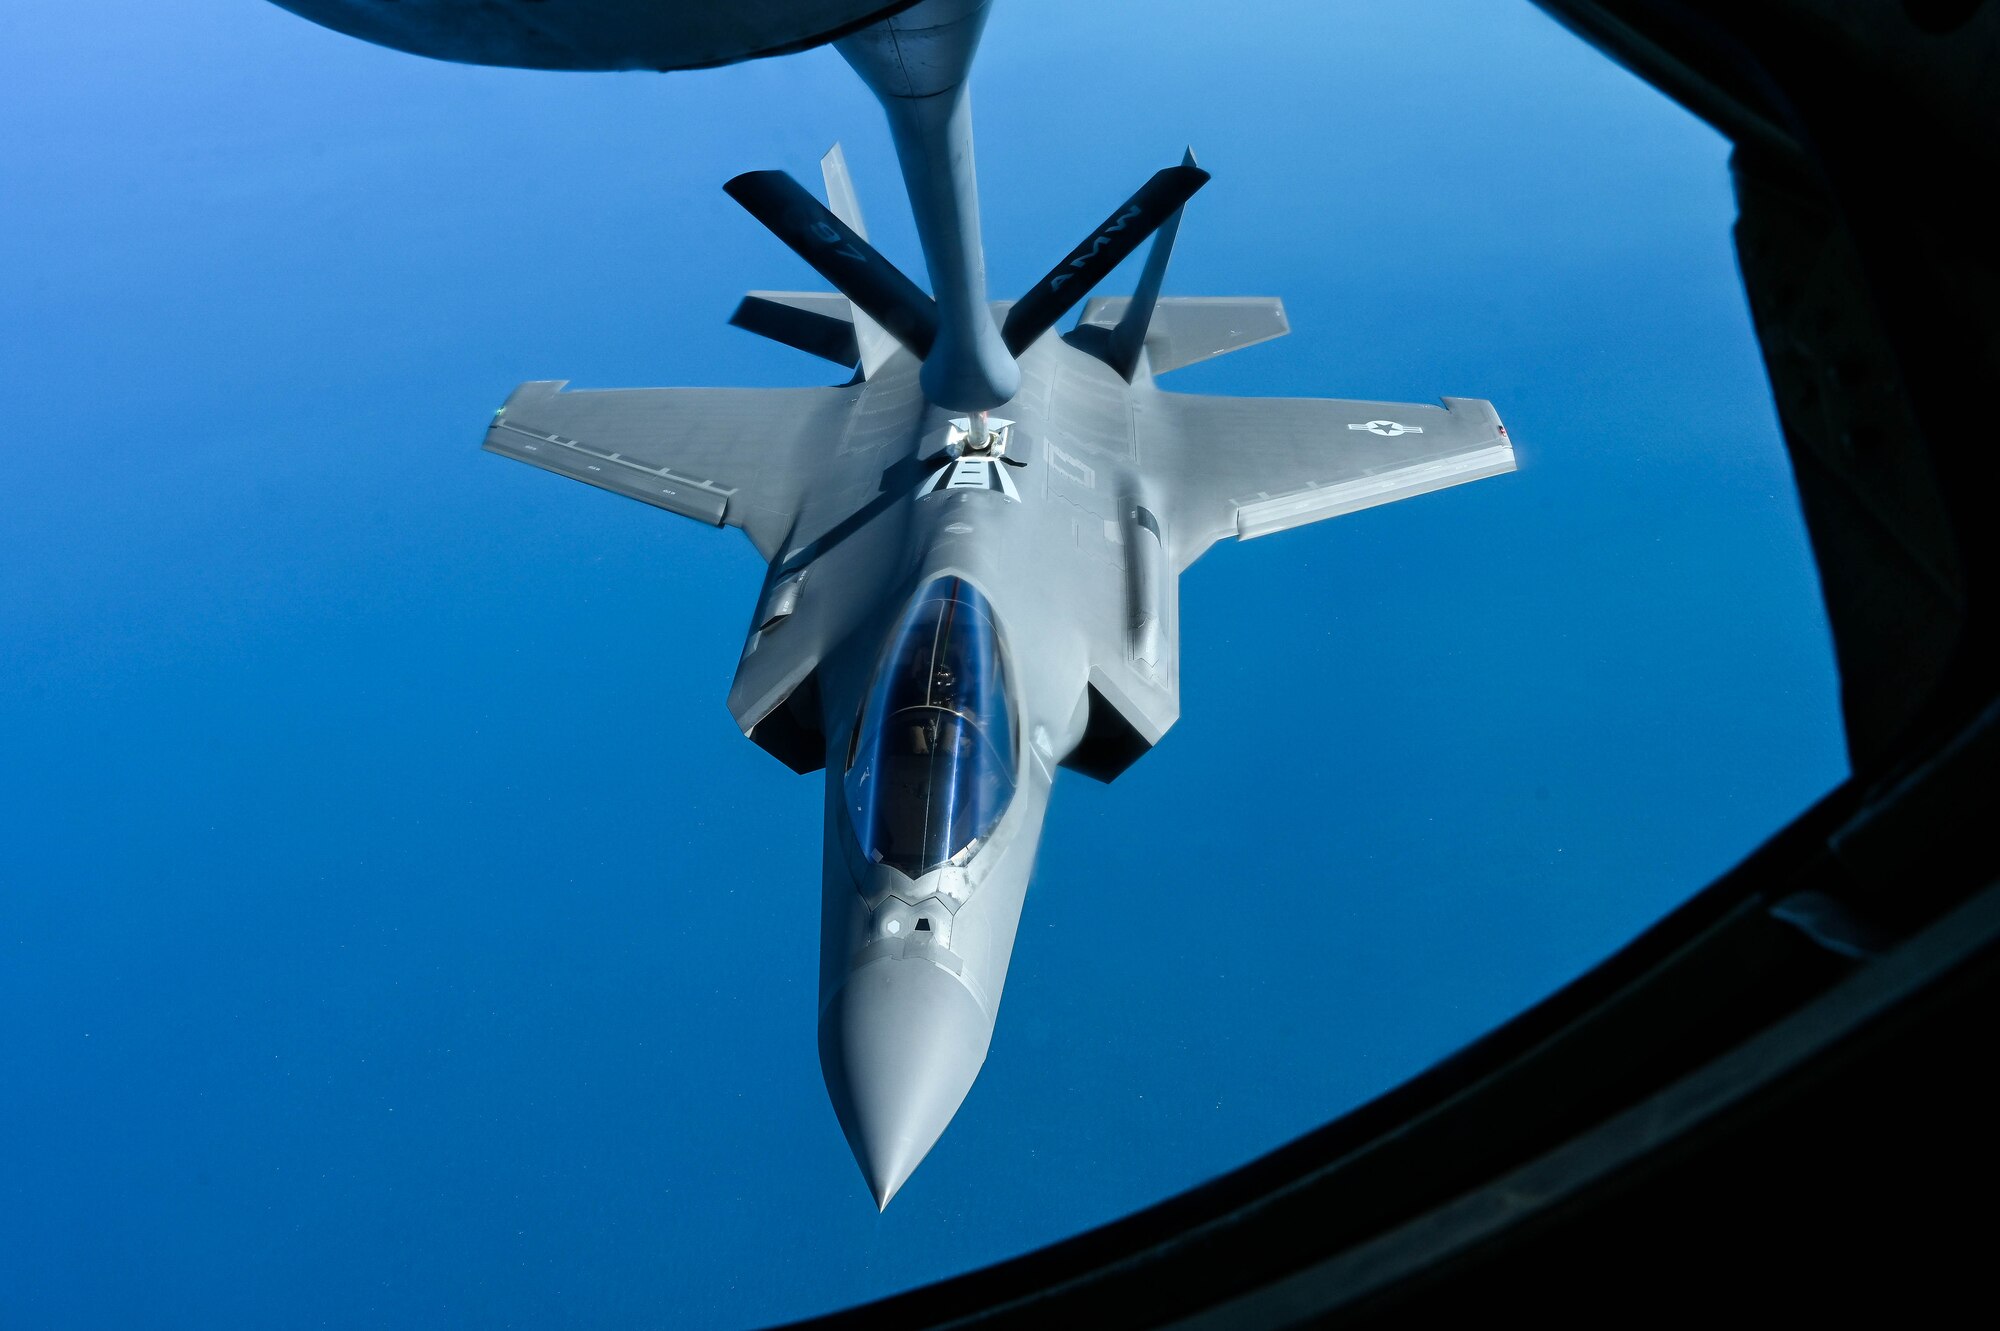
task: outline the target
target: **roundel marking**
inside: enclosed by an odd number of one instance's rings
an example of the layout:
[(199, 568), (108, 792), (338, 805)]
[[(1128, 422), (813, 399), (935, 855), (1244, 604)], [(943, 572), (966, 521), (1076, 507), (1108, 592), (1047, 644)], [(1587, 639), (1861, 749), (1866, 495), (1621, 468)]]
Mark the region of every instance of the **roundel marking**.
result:
[(1379, 419), (1361, 423), (1350, 423), (1347, 428), (1351, 430), (1364, 430), (1385, 437), (1394, 437), (1409, 433), (1424, 433), (1422, 427), (1413, 427), (1393, 420)]

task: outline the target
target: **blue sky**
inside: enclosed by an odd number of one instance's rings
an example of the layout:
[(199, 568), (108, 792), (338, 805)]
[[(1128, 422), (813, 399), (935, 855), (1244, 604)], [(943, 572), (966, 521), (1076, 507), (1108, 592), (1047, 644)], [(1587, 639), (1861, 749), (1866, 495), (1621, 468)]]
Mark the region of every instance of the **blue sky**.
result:
[(973, 84), (989, 264), (996, 295), (1022, 288), (1187, 143), (1216, 178), (1188, 210), (1169, 290), (1285, 297), (1292, 337), (1170, 376), (1179, 391), (1495, 401), (1520, 449), (1517, 474), (1208, 554), (1183, 583), (1184, 719), (1116, 786), (1060, 781), (991, 1057), (958, 1119), (885, 1216), (877, 1217), (825, 1099), (814, 1050), (820, 778), (796, 778), (737, 734), (722, 703), (760, 574), (748, 542), (480, 453), (483, 423), (518, 380), (568, 377), (581, 386), (825, 383), (823, 365), (722, 325), (741, 290), (820, 285), (719, 190), (739, 170), (780, 166), (809, 181), (828, 142), (843, 139), (877, 240), (921, 273), (880, 112), (830, 52), (687, 76), (569, 76), (455, 68), (361, 45), (255, 0), (101, 1), (0, 15), (0, 341), (11, 376), (0, 542), (0, 1326), (728, 1326), (821, 1310), (1027, 1250), (1227, 1169), (1384, 1090), (1580, 973), (1844, 776), (1829, 637), (1732, 256), (1725, 142), (1523, 4), (1229, 5), (1084, 6), (999, 0)]

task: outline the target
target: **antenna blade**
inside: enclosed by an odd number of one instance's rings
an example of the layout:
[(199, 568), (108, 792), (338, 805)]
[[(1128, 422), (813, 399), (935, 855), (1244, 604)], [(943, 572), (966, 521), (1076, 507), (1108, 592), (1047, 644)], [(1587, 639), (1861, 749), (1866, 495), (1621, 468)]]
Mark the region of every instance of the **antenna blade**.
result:
[(1186, 164), (1161, 170), (1013, 306), (1002, 327), (1002, 337), (1009, 351), (1018, 357), (1171, 216), (1211, 177), (1197, 166)]
[(934, 301), (786, 173), (773, 170), (744, 173), (724, 184), (725, 191), (819, 273), (920, 359), (927, 354), (937, 332), (937, 313)]

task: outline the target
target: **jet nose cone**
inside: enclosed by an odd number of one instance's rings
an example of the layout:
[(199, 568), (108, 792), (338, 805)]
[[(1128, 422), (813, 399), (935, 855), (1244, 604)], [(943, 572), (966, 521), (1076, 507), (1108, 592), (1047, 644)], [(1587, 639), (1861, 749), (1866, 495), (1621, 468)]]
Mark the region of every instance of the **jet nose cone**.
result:
[(823, 1073), (834, 1108), (879, 1209), (885, 1206), (930, 1150), (959, 1107), (984, 1061), (993, 1025), (970, 992), (954, 976), (927, 960), (895, 958), (875, 961), (852, 974), (820, 1020), (820, 1049)]

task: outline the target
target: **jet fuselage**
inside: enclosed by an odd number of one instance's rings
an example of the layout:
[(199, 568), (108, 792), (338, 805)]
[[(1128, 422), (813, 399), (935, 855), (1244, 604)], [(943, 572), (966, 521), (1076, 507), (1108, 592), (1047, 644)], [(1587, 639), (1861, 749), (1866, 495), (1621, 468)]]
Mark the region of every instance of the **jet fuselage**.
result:
[[(827, 741), (820, 1037), (823, 1064), (837, 1112), (881, 1204), (934, 1143), (969, 1088), (987, 1052), (1057, 765), (1084, 736), (1094, 641), (1122, 642), (1135, 611), (1115, 496), (1137, 493), (1139, 478), (1119, 468), (1130, 456), (1131, 399), (1153, 392), (1148, 382), (1128, 385), (1099, 362), (1050, 336), (1022, 356), (1022, 392), (997, 410), (1006, 449), (996, 458), (947, 454), (953, 414), (912, 400), (901, 452), (884, 470), (905, 488), (872, 522), (816, 561), (798, 593), (801, 606), (819, 580), (880, 588), (876, 613), (822, 663), (819, 684)], [(896, 709), (880, 685), (886, 673), (923, 674), (929, 664), (907, 662), (912, 638), (984, 637), (989, 620), (994, 676), (971, 708)], [(872, 844), (877, 823), (923, 823), (946, 834), (918, 855)], [(870, 758), (908, 770), (896, 789), (870, 789)], [(970, 672), (958, 656), (939, 648), (935, 672), (956, 688)], [(934, 718), (972, 750), (962, 761), (937, 755), (940, 740)], [(995, 758), (1006, 765), (1004, 800), (978, 787)], [(891, 366), (867, 390), (901, 397), (897, 371), (916, 369)], [(923, 840), (899, 827), (881, 840)], [(905, 632), (914, 613), (921, 633)]]
[[(830, 40), (884, 107), (929, 278), (928, 293), (872, 248), (840, 146), (823, 158), (824, 203), (780, 170), (746, 171), (723, 187), (835, 290), (749, 293), (729, 322), (841, 365), (847, 383), (808, 389), (653, 388), (569, 390), (560, 379), (522, 382), (487, 424), (486, 450), (710, 525), (740, 528), (770, 563), (727, 703), (746, 735), (798, 772), (826, 771), (819, 1035), (827, 1088), (875, 1199), (883, 1206), (928, 1151), (968, 1090), (989, 1046), (1057, 765), (1110, 781), (1161, 739), (1179, 716), (1178, 576), (1217, 541), (1257, 537), (1514, 470), (1513, 442), (1488, 401), (1445, 397), (1439, 405), (1320, 398), (1226, 397), (1159, 392), (1153, 376), (1284, 335), (1290, 327), (1276, 297), (1164, 297), (1163, 281), (1185, 205), (1210, 177), (1192, 158), (1156, 172), (1015, 302), (988, 301), (967, 81), (990, 0), (922, 0), (889, 8), (840, 0), (707, 6), (575, 4), (527, 21), (479, 0), (390, 7), (356, 0), (278, 0), (324, 23), (389, 45), (457, 60), (568, 69), (688, 68)], [(1148, 254), (1129, 298), (1089, 294), (1143, 244)], [(1000, 457), (981, 460), (978, 423), (987, 412), (1008, 422)]]

